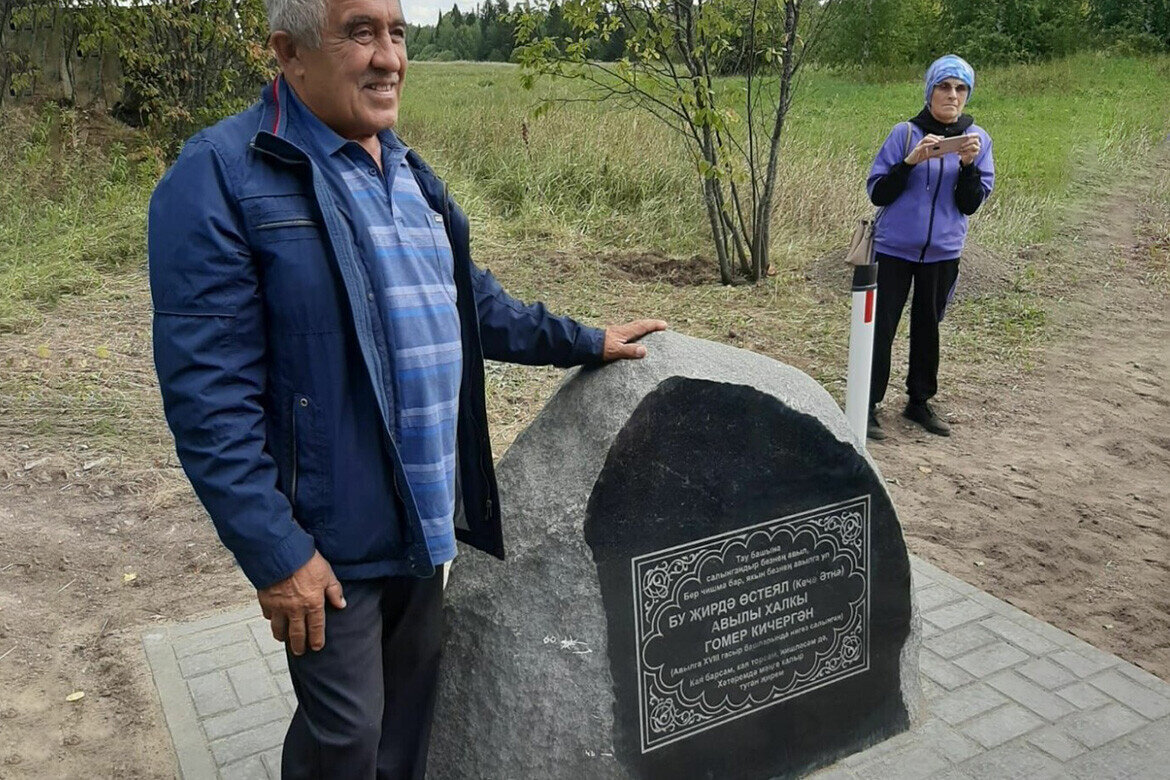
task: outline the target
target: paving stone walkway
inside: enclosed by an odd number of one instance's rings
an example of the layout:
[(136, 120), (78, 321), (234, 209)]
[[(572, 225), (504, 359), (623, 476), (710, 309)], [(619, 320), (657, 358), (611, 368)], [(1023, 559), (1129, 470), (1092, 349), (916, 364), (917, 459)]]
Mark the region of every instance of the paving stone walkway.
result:
[[(930, 712), (916, 728), (814, 775), (819, 780), (896, 778), (900, 780), (1024, 779), (1073, 778), (1080, 780), (1165, 780), (1170, 777), (1170, 684), (1045, 623), (917, 559), (912, 559), (915, 592), (923, 618), (922, 681)], [(185, 780), (278, 778), (280, 746), (294, 703), (282, 646), (274, 641), (255, 606), (148, 633), (143, 639), (177, 756), (177, 773)]]

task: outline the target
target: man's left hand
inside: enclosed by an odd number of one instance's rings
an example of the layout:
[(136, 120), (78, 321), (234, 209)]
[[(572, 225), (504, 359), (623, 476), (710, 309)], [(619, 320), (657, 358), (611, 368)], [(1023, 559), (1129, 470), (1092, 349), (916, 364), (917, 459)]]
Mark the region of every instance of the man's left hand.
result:
[(608, 362), (624, 359), (639, 359), (644, 357), (647, 353), (645, 346), (633, 343), (649, 333), (667, 330), (667, 322), (651, 319), (640, 319), (618, 326), (614, 326), (606, 329), (604, 342), (603, 361)]

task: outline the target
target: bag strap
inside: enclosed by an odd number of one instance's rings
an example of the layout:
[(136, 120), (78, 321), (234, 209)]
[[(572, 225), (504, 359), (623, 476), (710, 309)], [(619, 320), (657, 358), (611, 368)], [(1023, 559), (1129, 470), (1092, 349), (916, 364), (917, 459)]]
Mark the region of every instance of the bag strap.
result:
[[(911, 123), (908, 120), (905, 124), (905, 135), (903, 155), (903, 161), (909, 154), (912, 137)], [(872, 225), (875, 230), (877, 224), (885, 210), (885, 207), (877, 207)]]

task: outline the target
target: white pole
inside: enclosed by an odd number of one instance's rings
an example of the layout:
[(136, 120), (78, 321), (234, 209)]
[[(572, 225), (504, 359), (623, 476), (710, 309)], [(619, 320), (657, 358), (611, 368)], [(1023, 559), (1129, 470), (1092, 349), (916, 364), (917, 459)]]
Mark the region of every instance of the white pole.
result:
[(852, 290), (852, 320), (850, 333), (846, 395), (846, 416), (852, 429), (864, 445), (866, 438), (868, 416), (876, 300), (877, 264), (871, 264), (854, 267)]

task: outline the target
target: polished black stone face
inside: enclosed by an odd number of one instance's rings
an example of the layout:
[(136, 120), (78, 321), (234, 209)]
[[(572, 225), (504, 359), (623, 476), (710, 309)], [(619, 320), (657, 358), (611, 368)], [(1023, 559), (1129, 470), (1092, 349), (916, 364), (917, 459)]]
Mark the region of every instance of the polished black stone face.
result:
[(899, 653), (908, 632), (910, 616), (908, 559), (896, 518), (874, 471), (852, 447), (836, 440), (817, 419), (793, 411), (772, 397), (745, 386), (676, 378), (664, 382), (640, 404), (612, 446), (588, 505), (585, 532), (597, 564), (608, 625), (610, 667), (615, 683), (615, 750), (634, 776), (648, 778), (769, 778), (813, 768), (905, 728), (908, 719), (900, 696)]

